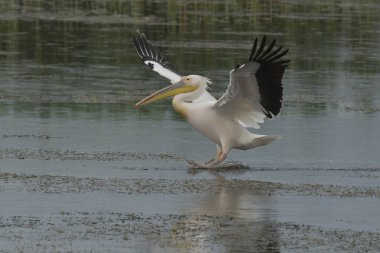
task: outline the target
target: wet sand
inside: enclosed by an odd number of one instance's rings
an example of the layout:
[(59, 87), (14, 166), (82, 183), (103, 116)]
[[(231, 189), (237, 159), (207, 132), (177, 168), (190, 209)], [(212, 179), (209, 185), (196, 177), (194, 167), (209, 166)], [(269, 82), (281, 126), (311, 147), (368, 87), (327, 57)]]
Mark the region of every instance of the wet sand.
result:
[[(316, 183), (293, 183), (259, 180), (248, 175), (263, 172), (273, 175), (279, 172), (295, 175), (301, 172), (326, 173), (318, 169), (296, 168), (292, 169), (254, 168), (238, 163), (231, 162), (220, 169), (203, 171), (187, 169), (183, 158), (175, 154), (141, 154), (121, 152), (80, 152), (73, 150), (62, 150), (0, 149), (0, 157), (5, 164), (27, 161), (33, 167), (33, 161), (43, 166), (59, 167), (62, 161), (80, 162), (82, 175), (91, 174), (90, 171), (98, 169), (90, 166), (94, 161), (123, 171), (123, 178), (60, 175), (59, 171), (52, 169), (50, 174), (27, 172), (29, 168), (23, 168), (17, 173), (2, 167), (0, 173), (0, 198), (2, 202), (0, 221), (0, 252), (202, 252), (378, 252), (380, 248), (379, 213), (380, 186), (325, 184), (315, 176)], [(361, 180), (373, 176), (378, 177), (379, 171), (373, 167), (353, 170), (332, 170), (341, 177), (349, 176)], [(146, 162), (150, 160), (184, 165), (177, 168), (144, 168), (128, 167), (128, 161)], [(5, 138), (47, 138), (37, 134), (30, 136), (20, 135), (2, 137)], [(172, 178), (165, 178), (165, 174), (178, 174)], [(235, 177), (245, 173), (245, 180)], [(136, 176), (136, 171), (143, 173), (144, 177)], [(357, 217), (358, 211), (364, 215)], [(120, 161), (125, 165), (120, 167)]]

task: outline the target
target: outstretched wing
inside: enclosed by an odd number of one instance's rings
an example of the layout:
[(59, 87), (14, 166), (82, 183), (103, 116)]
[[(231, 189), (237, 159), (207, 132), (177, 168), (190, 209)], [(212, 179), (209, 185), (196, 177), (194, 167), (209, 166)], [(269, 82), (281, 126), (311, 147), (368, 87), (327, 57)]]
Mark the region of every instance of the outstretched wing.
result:
[(146, 38), (145, 34), (138, 31), (136, 31), (136, 34), (133, 39), (135, 47), (139, 57), (146, 65), (159, 74), (164, 77), (169, 79), (173, 83), (179, 82), (182, 75), (174, 66), (169, 63), (164, 55), (160, 51), (157, 46), (153, 44)]
[(238, 121), (245, 126), (259, 128), (258, 123), (262, 123), (266, 115), (270, 119), (279, 114), (282, 106), (283, 96), (282, 78), (286, 67), (290, 60), (283, 60), (282, 57), (288, 53), (288, 49), (282, 51), (282, 46), (274, 49), (276, 41), (274, 39), (269, 46), (265, 49), (266, 37), (264, 36), (258, 48), (258, 39), (256, 38), (248, 61), (242, 65), (238, 65), (230, 73), (230, 83), (224, 95), (218, 100), (214, 106), (220, 113), (224, 113)]

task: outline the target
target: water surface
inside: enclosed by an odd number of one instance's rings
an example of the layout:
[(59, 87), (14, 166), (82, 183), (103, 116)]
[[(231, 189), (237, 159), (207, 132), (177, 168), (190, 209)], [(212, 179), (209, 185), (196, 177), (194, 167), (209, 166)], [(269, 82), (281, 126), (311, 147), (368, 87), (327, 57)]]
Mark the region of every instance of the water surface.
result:
[[(210, 1), (206, 3), (195, 1), (174, 2), (170, 1), (38, 1), (7, 1), (0, 4), (0, 172), (2, 176), (0, 198), (10, 204), (14, 196), (17, 202), (0, 208), (3, 223), (17, 214), (22, 221), (31, 215), (56, 225), (41, 224), (35, 228), (36, 239), (26, 230), (21, 235), (40, 242), (51, 250), (44, 239), (46, 226), (54, 230), (66, 219), (59, 212), (68, 212), (69, 219), (77, 219), (78, 239), (63, 238), (79, 251), (90, 249), (101, 252), (106, 248), (121, 252), (123, 244), (137, 252), (144, 249), (156, 252), (198, 247), (204, 251), (230, 252), (265, 249), (270, 252), (302, 252), (301, 239), (291, 241), (296, 230), (290, 224), (312, 226), (311, 231), (322, 229), (325, 244), (343, 252), (358, 249), (336, 245), (328, 239), (335, 228), (352, 239), (357, 235), (346, 231), (357, 231), (379, 233), (378, 224), (369, 222), (377, 219), (380, 157), (378, 147), (380, 136), (377, 132), (380, 124), (380, 31), (379, 4), (375, 1), (348, 1), (334, 4), (317, 1), (240, 1), (236, 2)], [(169, 101), (157, 102), (137, 111), (133, 106), (139, 99), (168, 84), (167, 80), (150, 71), (137, 57), (131, 39), (136, 29), (145, 32), (149, 39), (159, 45), (171, 63), (185, 74), (199, 74), (212, 79), (211, 92), (217, 97), (222, 95), (228, 84), (228, 73), (238, 63), (245, 62), (254, 38), (265, 35), (290, 49), (289, 58), (291, 62), (284, 76), (284, 106), (280, 117), (267, 122), (256, 132), (262, 134), (278, 134), (283, 137), (280, 141), (254, 150), (230, 152), (229, 159), (242, 163), (242, 167), (222, 170), (216, 173), (188, 171), (185, 159), (205, 161), (214, 155), (215, 145), (192, 129), (187, 122), (174, 112)], [(156, 219), (156, 231), (182, 231), (185, 239), (176, 234), (149, 237), (139, 230), (129, 239), (102, 236), (103, 247), (94, 241), (86, 243), (81, 228), (87, 219), (106, 217), (118, 224), (120, 220), (116, 213), (141, 215), (144, 222)], [(181, 182), (192, 180), (199, 183), (199, 190), (221, 178), (230, 182), (266, 182), (295, 187), (295, 191), (275, 192), (257, 192), (245, 188), (223, 191), (219, 188), (201, 194), (193, 187), (190, 192)], [(141, 198), (139, 186), (127, 196), (114, 193), (113, 180), (152, 180), (152, 184), (175, 182), (180, 192), (161, 192), (157, 196), (149, 192)], [(251, 246), (251, 237), (246, 237), (240, 249), (235, 243), (240, 239), (233, 235), (243, 223), (252, 237), (264, 239)], [(344, 200), (325, 189), (321, 193), (311, 193), (303, 188), (305, 184), (320, 187), (335, 186), (343, 194)], [(16, 233), (11, 239), (0, 233), (5, 250), (20, 250), (16, 232), (11, 229), (7, 233)], [(97, 190), (82, 182), (83, 177), (110, 182)], [(42, 186), (58, 180), (58, 191), (47, 190)], [(305, 244), (317, 252), (324, 246), (312, 247), (314, 242), (305, 240)], [(106, 233), (114, 230), (112, 222), (104, 225)], [(50, 240), (58, 242), (62, 233), (56, 232)], [(354, 199), (344, 194), (345, 190), (354, 192)], [(186, 234), (193, 229), (196, 236), (194, 240)], [(27, 251), (28, 243), (21, 240), (22, 250)], [(230, 230), (214, 229), (225, 224)], [(97, 231), (94, 226), (86, 225), (89, 231)], [(282, 243), (290, 239), (293, 247)], [(32, 243), (31, 249), (42, 250)], [(55, 177), (46, 181), (45, 175)], [(131, 230), (125, 230), (126, 238)], [(182, 239), (187, 243), (177, 244)], [(219, 215), (227, 219), (218, 220)], [(178, 195), (183, 190), (186, 194)]]

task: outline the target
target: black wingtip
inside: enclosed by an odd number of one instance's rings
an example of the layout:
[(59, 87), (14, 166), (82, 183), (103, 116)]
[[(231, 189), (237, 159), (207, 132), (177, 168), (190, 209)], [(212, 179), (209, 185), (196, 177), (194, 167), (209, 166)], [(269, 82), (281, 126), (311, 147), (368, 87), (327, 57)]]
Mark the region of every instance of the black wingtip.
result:
[(257, 44), (258, 38), (255, 38), (255, 40), (252, 48), (250, 54), (248, 61), (252, 61), (253, 57), (254, 53), (255, 55)]
[(275, 55), (272, 57), (267, 59), (266, 61), (271, 62), (273, 62), (279, 59), (285, 55), (289, 52), (289, 49), (286, 49), (280, 53)]
[(256, 60), (258, 57), (263, 51), (265, 46), (266, 40), (266, 36), (264, 35), (261, 41), (259, 48), (253, 57), (252, 61), (253, 60)]
[(274, 47), (276, 43), (276, 41), (274, 38), (271, 43), (264, 52), (257, 57), (257, 60), (261, 60), (264, 57), (269, 53), (271, 52), (271, 51)]
[(158, 47), (148, 40), (145, 34), (136, 29), (136, 33), (133, 37), (133, 41), (135, 46), (136, 51), (140, 59), (152, 69), (152, 65), (144, 62), (149, 61), (153, 61), (158, 63), (175, 73), (182, 75), (179, 71), (177, 71), (175, 67), (168, 62), (166, 58), (160, 51)]
[(257, 47), (258, 42), (258, 38), (255, 38), (254, 44), (250, 53), (249, 60), (247, 61), (256, 61), (260, 63), (280, 63), (280, 64), (285, 66), (291, 60), (285, 60), (277, 61), (279, 60), (289, 52), (289, 48), (282, 51), (283, 47), (284, 46), (279, 46), (279, 47), (275, 49), (275, 45), (277, 41), (275, 39), (270, 43), (268, 47), (264, 47), (267, 45), (265, 45), (267, 40), (266, 36), (264, 35), (262, 39), (258, 48)]
[(135, 32), (134, 36), (133, 34), (133, 39), (136, 40), (139, 38), (141, 38), (144, 34), (139, 31), (141, 30), (136, 29)]
[[(264, 35), (259, 44), (260, 44), (258, 48), (255, 52), (250, 54), (250, 61), (259, 63), (260, 65), (255, 74), (260, 95), (260, 103), (264, 109), (263, 112), (269, 119), (276, 117), (281, 111), (283, 99), (283, 94), (282, 79), (285, 69), (290, 61), (290, 60), (282, 58), (289, 52), (289, 49), (285, 49), (281, 46), (275, 47), (277, 40), (272, 40), (270, 44), (266, 47), (267, 38)], [(258, 41), (257, 37), (255, 41)]]

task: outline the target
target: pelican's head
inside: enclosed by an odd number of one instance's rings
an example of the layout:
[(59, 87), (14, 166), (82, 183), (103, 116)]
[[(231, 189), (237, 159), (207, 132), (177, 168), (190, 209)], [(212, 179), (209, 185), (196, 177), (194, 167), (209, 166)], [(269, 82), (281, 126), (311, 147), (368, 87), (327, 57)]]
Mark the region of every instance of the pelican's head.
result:
[(198, 87), (202, 87), (206, 86), (207, 88), (207, 83), (211, 83), (209, 79), (205, 77), (197, 75), (187, 75), (189, 76), (185, 76), (181, 77), (181, 82), (188, 85), (197, 85)]
[(138, 102), (135, 106), (136, 108), (153, 102), (167, 97), (174, 96), (181, 93), (192, 93), (198, 90), (202, 92), (207, 88), (207, 83), (210, 83), (209, 79), (198, 75), (190, 75), (181, 77), (180, 81), (174, 84), (164, 88), (152, 94)]

